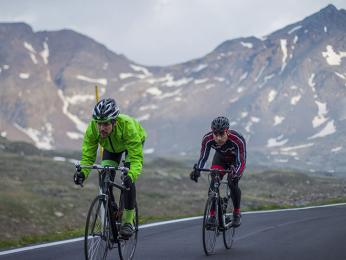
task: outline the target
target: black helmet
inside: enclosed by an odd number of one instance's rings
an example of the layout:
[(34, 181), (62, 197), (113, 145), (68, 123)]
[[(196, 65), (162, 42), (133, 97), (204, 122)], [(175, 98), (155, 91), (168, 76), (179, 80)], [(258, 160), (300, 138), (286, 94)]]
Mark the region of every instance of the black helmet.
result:
[(116, 103), (114, 99), (110, 98), (106, 98), (108, 99), (103, 99), (101, 100), (95, 105), (92, 116), (95, 121), (100, 122), (105, 122), (113, 120), (119, 115), (119, 108)]
[(229, 122), (228, 118), (221, 116), (219, 116), (213, 120), (211, 124), (211, 128), (212, 130), (217, 132), (224, 131), (229, 129)]

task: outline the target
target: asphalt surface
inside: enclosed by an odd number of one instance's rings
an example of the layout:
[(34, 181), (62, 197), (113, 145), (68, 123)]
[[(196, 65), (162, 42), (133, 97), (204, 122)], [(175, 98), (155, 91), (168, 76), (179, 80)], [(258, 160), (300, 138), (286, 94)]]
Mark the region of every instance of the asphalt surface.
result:
[[(240, 260), (244, 259), (255, 260), (285, 259), (324, 260), (328, 259), (339, 260), (346, 260), (346, 205), (337, 205), (337, 206), (273, 212), (243, 214), (241, 227), (237, 229), (232, 249), (228, 250), (224, 248), (221, 234), (218, 238), (215, 255), (205, 257), (202, 244), (202, 219), (193, 220), (139, 229), (139, 238), (134, 259), (235, 259)], [(84, 259), (83, 250), (83, 241), (8, 254), (0, 256), (0, 260), (7, 259), (25, 260), (56, 259)], [(109, 259), (119, 259), (116, 248)]]

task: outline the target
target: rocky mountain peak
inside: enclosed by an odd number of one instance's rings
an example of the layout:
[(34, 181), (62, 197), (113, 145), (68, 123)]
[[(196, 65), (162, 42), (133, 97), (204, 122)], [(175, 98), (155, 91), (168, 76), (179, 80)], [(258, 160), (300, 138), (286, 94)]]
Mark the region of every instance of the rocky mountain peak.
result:
[(123, 56), (114, 53), (87, 36), (68, 30), (32, 33), (27, 25), (0, 33), (0, 121), (0, 134), (11, 139), (33, 141), (39, 148), (79, 149), (86, 126), (91, 116), (91, 110), (95, 103), (94, 87), (98, 84), (101, 97), (115, 97), (123, 112), (137, 118), (150, 133), (145, 148), (146, 153), (197, 157), (201, 139), (215, 116), (224, 115), (231, 117), (231, 127), (244, 135), (248, 144), (250, 163), (267, 164), (283, 167), (303, 168), (312, 172), (323, 170), (331, 174), (346, 171), (346, 165), (342, 162), (346, 154), (346, 122), (345, 118), (346, 76), (346, 50), (343, 40), (345, 36), (345, 12), (331, 5), (317, 13), (262, 38), (246, 37), (226, 41), (203, 57), (172, 66), (154, 67), (141, 66)]
[(337, 29), (345, 31), (346, 29), (346, 11), (342, 9), (338, 10), (334, 5), (331, 4), (326, 7), (322, 9), (318, 12), (304, 19), (301, 24), (304, 26), (313, 28), (316, 27), (323, 26), (331, 28), (337, 28)]
[(31, 34), (33, 33), (32, 27), (27, 24), (22, 22), (18, 22), (14, 23), (0, 23), (0, 36), (4, 36), (7, 32), (8, 36), (16, 37), (20, 37), (24, 35)]

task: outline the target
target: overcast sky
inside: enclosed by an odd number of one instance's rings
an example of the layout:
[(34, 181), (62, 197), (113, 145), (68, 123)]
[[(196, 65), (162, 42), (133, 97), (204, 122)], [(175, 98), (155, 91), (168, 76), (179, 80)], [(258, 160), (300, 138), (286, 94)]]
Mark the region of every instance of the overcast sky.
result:
[(325, 1), (321, 0), (225, 0), (0, 0), (0, 22), (25, 22), (32, 26), (34, 31), (49, 30), (72, 29), (93, 38), (118, 54), (123, 54), (131, 60), (144, 65), (167, 65), (182, 62), (203, 56), (211, 51), (217, 46), (226, 40), (242, 37), (253, 36), (261, 37), (287, 25), (298, 21), (316, 12), (330, 4), (334, 4), (339, 9), (346, 9), (346, 0)]

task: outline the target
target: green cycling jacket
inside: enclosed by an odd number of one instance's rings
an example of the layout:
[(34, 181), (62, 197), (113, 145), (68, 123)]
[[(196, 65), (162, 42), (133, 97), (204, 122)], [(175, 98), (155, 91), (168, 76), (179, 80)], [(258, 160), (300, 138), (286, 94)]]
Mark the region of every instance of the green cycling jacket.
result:
[[(109, 136), (105, 138), (101, 138), (96, 121), (92, 120), (89, 124), (85, 133), (82, 146), (82, 158), (80, 162), (81, 165), (91, 165), (95, 163), (97, 155), (98, 145), (99, 144), (107, 151), (115, 153), (119, 153), (127, 150), (128, 154), (126, 161), (130, 161), (130, 170), (128, 174), (134, 182), (136, 180), (142, 169), (143, 159), (143, 143), (147, 137), (147, 133), (137, 120), (129, 116), (123, 114), (119, 114), (114, 125), (113, 130)], [(83, 172), (86, 178), (87, 178), (91, 170), (87, 169), (83, 169)]]

